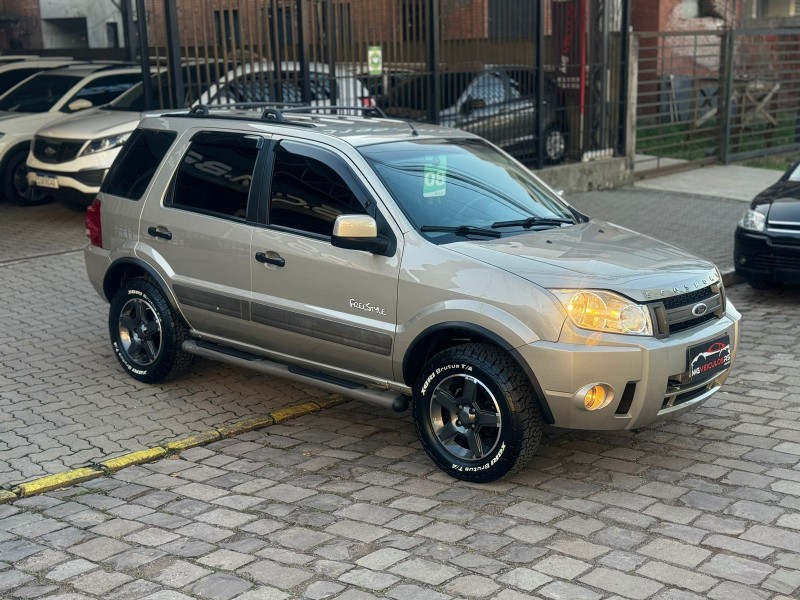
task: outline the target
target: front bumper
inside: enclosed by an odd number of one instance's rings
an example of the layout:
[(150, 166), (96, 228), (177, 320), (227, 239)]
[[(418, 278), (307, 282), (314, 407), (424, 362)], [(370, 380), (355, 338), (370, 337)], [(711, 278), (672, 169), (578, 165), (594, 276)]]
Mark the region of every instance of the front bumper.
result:
[(746, 280), (774, 282), (795, 284), (800, 283), (800, 234), (785, 234), (777, 235), (768, 231), (762, 232), (750, 232), (737, 227), (734, 243), (734, 262), (736, 273)]
[[(73, 173), (67, 173), (46, 169), (29, 167), (30, 169), (27, 175), (28, 184), (32, 187), (36, 188), (43, 194), (59, 198), (71, 199), (83, 197), (88, 198), (89, 204), (99, 191), (103, 179), (108, 169), (85, 170)], [(47, 185), (39, 185), (46, 181)]]
[[(613, 430), (637, 428), (675, 416), (700, 405), (713, 395), (726, 380), (734, 363), (739, 337), (740, 315), (729, 301), (724, 317), (660, 340), (648, 337), (594, 334), (566, 325), (559, 342), (537, 342), (518, 349), (521, 356), (531, 366), (553, 416), (555, 426), (574, 429)], [(725, 334), (729, 336), (731, 348), (730, 366), (724, 371), (712, 377), (682, 384), (675, 383), (687, 372), (688, 348), (719, 338)], [(614, 391), (611, 402), (603, 408), (588, 412), (573, 401), (574, 394), (586, 385), (605, 383)]]

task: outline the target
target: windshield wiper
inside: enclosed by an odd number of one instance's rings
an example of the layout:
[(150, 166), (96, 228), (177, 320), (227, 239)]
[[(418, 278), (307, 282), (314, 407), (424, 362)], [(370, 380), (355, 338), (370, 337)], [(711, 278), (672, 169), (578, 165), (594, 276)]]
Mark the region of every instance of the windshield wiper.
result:
[(491, 229), (484, 228), (466, 225), (454, 226), (444, 226), (424, 225), (419, 230), (423, 232), (451, 232), (457, 235), (476, 235), (488, 237), (498, 238), (502, 236), (502, 233)]
[(532, 216), (524, 219), (494, 222), (491, 226), (493, 228), (499, 228), (520, 226), (526, 229), (536, 226), (559, 226), (563, 224), (573, 224), (576, 222), (571, 219), (539, 217)]

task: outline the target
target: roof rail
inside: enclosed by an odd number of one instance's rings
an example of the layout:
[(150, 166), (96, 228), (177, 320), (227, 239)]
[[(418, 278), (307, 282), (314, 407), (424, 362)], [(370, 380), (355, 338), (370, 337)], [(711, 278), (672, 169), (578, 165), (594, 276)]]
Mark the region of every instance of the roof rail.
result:
[(305, 113), (328, 111), (332, 112), (340, 110), (345, 111), (353, 111), (362, 112), (364, 117), (369, 118), (373, 117), (382, 118), (389, 118), (387, 114), (380, 108), (376, 106), (351, 106), (329, 105), (322, 105), (308, 106), (293, 107), (286, 109), (280, 112)]

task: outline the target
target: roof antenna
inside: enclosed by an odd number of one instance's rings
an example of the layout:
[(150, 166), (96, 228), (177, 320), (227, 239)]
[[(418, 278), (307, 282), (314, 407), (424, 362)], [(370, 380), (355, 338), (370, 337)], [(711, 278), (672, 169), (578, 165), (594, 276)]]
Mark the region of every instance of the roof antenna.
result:
[(410, 120), (406, 120), (406, 122), (409, 126), (412, 131), (412, 136), (418, 136), (419, 134), (417, 130), (415, 128), (413, 124)]

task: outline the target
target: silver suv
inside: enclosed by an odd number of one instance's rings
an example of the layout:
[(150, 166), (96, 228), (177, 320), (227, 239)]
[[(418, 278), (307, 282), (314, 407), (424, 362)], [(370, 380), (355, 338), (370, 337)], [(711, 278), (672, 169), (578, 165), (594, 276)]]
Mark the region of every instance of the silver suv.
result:
[(419, 438), (430, 458), (450, 476), (485, 483), (522, 466), (537, 448), (544, 423), (568, 428), (614, 430), (641, 427), (697, 407), (715, 393), (727, 378), (737, 349), (739, 314), (726, 298), (718, 270), (710, 263), (655, 240), (581, 214), (513, 159), (477, 136), (457, 130), (375, 117), (376, 109), (310, 108), (266, 111), (262, 113), (201, 109), (145, 117), (121, 151), (87, 215), (86, 270), (95, 289), (110, 303), (109, 326), (112, 347), (124, 370), (139, 381), (159, 382), (177, 375), (195, 354), (303, 382), (400, 411), (411, 405)]

